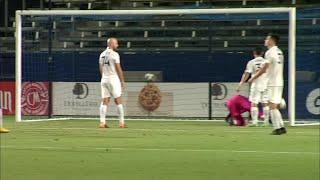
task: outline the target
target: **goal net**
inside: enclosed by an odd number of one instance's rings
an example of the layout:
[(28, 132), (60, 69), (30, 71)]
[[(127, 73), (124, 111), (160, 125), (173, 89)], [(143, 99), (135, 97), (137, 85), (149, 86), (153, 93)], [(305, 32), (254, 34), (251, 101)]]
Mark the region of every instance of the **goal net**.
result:
[[(145, 119), (160, 118), (170, 119), (174, 118), (217, 119), (227, 116), (228, 112), (224, 105), (225, 101), (235, 94), (235, 89), (245, 67), (246, 62), (251, 59), (251, 49), (256, 46), (263, 46), (264, 37), (270, 32), (280, 33), (283, 39), (280, 46), (286, 54), (285, 95), (288, 106), (284, 113), (293, 125), (297, 124), (297, 119), (312, 120), (312, 116), (298, 118), (296, 113), (302, 105), (295, 101), (302, 89), (297, 88), (296, 81), (296, 13), (295, 8), (251, 8), (249, 9), (200, 9), (166, 10), (87, 10), (16, 11), (16, 121), (33, 120), (71, 119), (84, 118), (94, 119), (98, 117), (98, 109), (101, 101), (98, 62), (99, 55), (106, 47), (106, 41), (108, 37), (115, 37), (119, 39), (120, 46), (119, 51), (127, 82), (125, 91), (123, 95), (126, 117), (137, 117)], [(108, 110), (108, 116), (113, 116), (117, 114), (115, 107), (111, 104)], [(241, 91), (241, 95), (248, 96), (250, 86), (246, 85)], [(318, 93), (317, 90), (311, 92), (311, 96)], [(320, 113), (316, 110), (315, 114)]]

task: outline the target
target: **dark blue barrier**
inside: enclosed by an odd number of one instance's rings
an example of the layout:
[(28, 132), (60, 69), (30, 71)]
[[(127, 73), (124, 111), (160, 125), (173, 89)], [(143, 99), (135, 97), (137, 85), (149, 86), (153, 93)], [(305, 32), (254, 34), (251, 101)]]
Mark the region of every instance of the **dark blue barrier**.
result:
[[(121, 59), (124, 70), (129, 71), (163, 71), (164, 81), (171, 82), (207, 82), (211, 81), (230, 82), (238, 82), (248, 60), (252, 59), (251, 54), (241, 53), (214, 53), (210, 55), (207, 53), (192, 52), (180, 53), (170, 53), (148, 53), (126, 54), (121, 54)], [(49, 80), (56, 81), (99, 81), (98, 58), (100, 53), (61, 53), (53, 55), (53, 63), (48, 64), (48, 57), (46, 53), (23, 54), (23, 80), (45, 81)], [(297, 53), (297, 70), (320, 72), (320, 53), (305, 53)], [(6, 70), (6, 74), (10, 74), (14, 78), (14, 63), (9, 63), (14, 61), (14, 56), (12, 55), (1, 56), (1, 61), (8, 63), (1, 63), (1, 68)], [(287, 79), (287, 68), (285, 68), (285, 79)], [(53, 70), (48, 70), (50, 65)], [(285, 67), (288, 67), (286, 61)]]
[(304, 119), (306, 118), (311, 119), (315, 119), (320, 120), (320, 82), (318, 83), (297, 83), (296, 96), (296, 117), (299, 118)]

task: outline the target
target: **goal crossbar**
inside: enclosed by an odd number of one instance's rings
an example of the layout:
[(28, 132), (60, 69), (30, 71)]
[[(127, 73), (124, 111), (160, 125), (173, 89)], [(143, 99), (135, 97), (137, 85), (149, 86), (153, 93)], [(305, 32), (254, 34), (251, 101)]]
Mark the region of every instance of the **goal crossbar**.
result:
[(15, 16), (16, 24), (15, 40), (16, 51), (15, 62), (16, 76), (15, 74), (16, 82), (16, 114), (15, 118), (17, 122), (21, 122), (21, 97), (22, 75), (22, 58), (21, 54), (22, 50), (22, 25), (21, 16), (27, 15), (31, 16), (33, 15), (42, 16), (65, 15), (134, 15), (179, 15), (214, 14), (247, 14), (280, 13), (288, 13), (289, 17), (289, 24), (288, 28), (289, 32), (289, 36), (288, 59), (289, 59), (288, 66), (288, 71), (289, 75), (288, 79), (289, 83), (288, 94), (288, 110), (289, 120), (291, 125), (295, 125), (295, 88), (296, 54), (296, 7), (279, 7), (277, 8), (240, 8), (218, 9), (181, 9), (159, 10), (20, 10), (16, 11), (16, 18)]

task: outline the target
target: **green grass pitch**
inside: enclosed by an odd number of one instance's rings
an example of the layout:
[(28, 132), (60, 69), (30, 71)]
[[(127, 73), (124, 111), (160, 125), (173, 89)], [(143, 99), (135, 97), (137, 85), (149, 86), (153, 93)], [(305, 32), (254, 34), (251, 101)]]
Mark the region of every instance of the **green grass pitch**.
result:
[(1, 134), (1, 167), (0, 172), (1, 180), (134, 180), (319, 180), (319, 126), (299, 127), (288, 127), (288, 134), (281, 136), (273, 136), (268, 134), (272, 131), (271, 127), (246, 128), (228, 127), (225, 123), (201, 122), (167, 122), (127, 121), (129, 128), (119, 129), (116, 121), (111, 121), (109, 129), (97, 129), (98, 122), (90, 120), (77, 120), (23, 123), (14, 123), (12, 117), (5, 117), (5, 126), (12, 131), (7, 134)]

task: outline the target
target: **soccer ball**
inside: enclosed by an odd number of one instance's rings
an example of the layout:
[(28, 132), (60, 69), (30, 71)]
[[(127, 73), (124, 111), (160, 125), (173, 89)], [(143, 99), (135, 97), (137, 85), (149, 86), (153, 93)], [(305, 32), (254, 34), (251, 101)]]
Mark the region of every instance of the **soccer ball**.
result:
[(146, 73), (145, 76), (144, 76), (147, 81), (154, 81), (155, 79), (155, 75), (151, 73)]
[(284, 99), (282, 99), (279, 105), (280, 109), (286, 109), (286, 103)]

